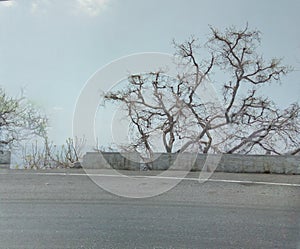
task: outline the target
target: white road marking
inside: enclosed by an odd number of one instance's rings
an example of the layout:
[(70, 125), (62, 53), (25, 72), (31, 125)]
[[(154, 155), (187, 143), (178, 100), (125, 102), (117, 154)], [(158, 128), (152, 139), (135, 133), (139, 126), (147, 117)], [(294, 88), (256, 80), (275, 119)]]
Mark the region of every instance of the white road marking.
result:
[[(255, 181), (243, 180), (245, 181), (239, 180), (234, 180), (216, 179), (201, 179), (200, 181), (203, 182), (203, 181), (214, 182), (234, 183), (254, 184), (269, 185), (283, 186), (287, 186), (300, 187), (300, 184), (286, 183), (267, 182), (259, 181)], [(176, 180), (193, 181), (197, 181), (199, 182), (199, 178), (191, 178), (185, 177), (187, 178), (177, 177), (171, 177), (151, 176), (144, 176), (134, 175), (130, 176), (122, 175), (115, 175), (97, 174), (86, 174), (89, 176), (108, 177), (126, 177), (143, 178), (172, 180)]]
[[(57, 176), (79, 176), (100, 177), (106, 177), (127, 178), (145, 178), (154, 179), (173, 180), (194, 181), (198, 181), (199, 183), (199, 178), (193, 178), (186, 177), (184, 178), (180, 177), (176, 177), (154, 176), (150, 176), (132, 175), (128, 175), (100, 174), (96, 174), (74, 173), (59, 173), (55, 172), (51, 173), (45, 173), (38, 172), (34, 173), (26, 173), (24, 174), (30, 175)], [(205, 181), (210, 182), (235, 183), (247, 184), (266, 185), (283, 186), (296, 187), (300, 187), (300, 184), (292, 183), (269, 182), (262, 181), (240, 180), (217, 179), (216, 179), (200, 179), (200, 183)], [(7, 175), (11, 173), (0, 172), (0, 175)], [(21, 173), (15, 173), (18, 174), (23, 174)]]

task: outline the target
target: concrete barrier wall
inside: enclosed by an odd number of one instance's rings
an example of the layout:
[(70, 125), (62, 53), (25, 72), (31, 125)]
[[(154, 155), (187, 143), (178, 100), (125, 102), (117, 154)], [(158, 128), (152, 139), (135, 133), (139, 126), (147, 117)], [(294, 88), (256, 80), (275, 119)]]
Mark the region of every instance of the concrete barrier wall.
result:
[(2, 168), (6, 169), (10, 168), (11, 159), (11, 155), (10, 151), (4, 151), (0, 150), (0, 169), (4, 169)]
[[(220, 159), (220, 155), (210, 155), (210, 161), (218, 161), (217, 167), (214, 172), (254, 173), (267, 173), (290, 174), (300, 174), (300, 156), (287, 156), (265, 155), (247, 155), (227, 154), (223, 154)], [(133, 153), (122, 153), (123, 155), (119, 153), (105, 152), (101, 153), (95, 152), (87, 152), (83, 159), (83, 167), (87, 169), (98, 169), (111, 168), (122, 170), (143, 170), (146, 166), (154, 170), (168, 170), (176, 161), (178, 154), (171, 154), (167, 153), (155, 154), (155, 160), (150, 163), (145, 163), (141, 162), (137, 154)], [(180, 155), (180, 161), (175, 169), (180, 170), (191, 168), (192, 171), (201, 171), (207, 158), (208, 155), (200, 154), (196, 157), (188, 153), (184, 153)], [(207, 171), (212, 171), (215, 166), (208, 163), (207, 166)]]

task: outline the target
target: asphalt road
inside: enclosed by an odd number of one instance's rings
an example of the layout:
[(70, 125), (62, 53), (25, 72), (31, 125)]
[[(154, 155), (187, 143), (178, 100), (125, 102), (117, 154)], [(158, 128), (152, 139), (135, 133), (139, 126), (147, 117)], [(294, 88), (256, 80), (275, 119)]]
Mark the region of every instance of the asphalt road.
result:
[(197, 177), (196, 173), (191, 173), (189, 180), (185, 180), (168, 192), (155, 197), (144, 199), (131, 199), (115, 196), (101, 189), (95, 184), (81, 171), (56, 172), (20, 171), (10, 171), (0, 170), (0, 249), (33, 249), (54, 248), (61, 249), (68, 248), (72, 249), (87, 248), (93, 249), (100, 248), (144, 248), (169, 249), (178, 248), (182, 249), (199, 248), (261, 248), (300, 249), (300, 176), (259, 175), (251, 174), (226, 174), (216, 173), (212, 176), (212, 180), (202, 184), (190, 179)]

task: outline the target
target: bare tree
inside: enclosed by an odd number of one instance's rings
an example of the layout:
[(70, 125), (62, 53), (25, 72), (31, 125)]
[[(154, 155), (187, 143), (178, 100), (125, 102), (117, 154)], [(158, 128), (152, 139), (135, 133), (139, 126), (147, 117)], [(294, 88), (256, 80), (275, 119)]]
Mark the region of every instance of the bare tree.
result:
[[(266, 153), (281, 154), (286, 153), (295, 154), (299, 151), (300, 145), (299, 134), (300, 130), (299, 113), (300, 108), (298, 103), (293, 103), (289, 108), (281, 110), (267, 97), (259, 95), (260, 87), (269, 84), (279, 82), (282, 76), (286, 75), (292, 68), (281, 65), (281, 60), (274, 58), (267, 61), (256, 51), (260, 44), (260, 32), (256, 30), (249, 30), (248, 25), (242, 31), (232, 27), (221, 32), (211, 27), (211, 34), (204, 46), (199, 46), (197, 40), (193, 37), (182, 43), (174, 43), (176, 50), (176, 58), (180, 60), (181, 71), (176, 79), (168, 77), (163, 71), (128, 76), (128, 88), (117, 91), (112, 91), (105, 95), (106, 100), (124, 104), (132, 125), (131, 129), (132, 143), (128, 146), (133, 150), (142, 152), (151, 157), (157, 143), (153, 138), (155, 133), (160, 135), (165, 152), (185, 151), (191, 146), (196, 144), (203, 153), (213, 152), (232, 153)], [(205, 100), (198, 95), (199, 91), (205, 91), (205, 82), (215, 74), (223, 75), (222, 82), (216, 82), (215, 87), (223, 91), (223, 97), (220, 101), (221, 105)], [(199, 60), (198, 55), (203, 47), (208, 55)]]

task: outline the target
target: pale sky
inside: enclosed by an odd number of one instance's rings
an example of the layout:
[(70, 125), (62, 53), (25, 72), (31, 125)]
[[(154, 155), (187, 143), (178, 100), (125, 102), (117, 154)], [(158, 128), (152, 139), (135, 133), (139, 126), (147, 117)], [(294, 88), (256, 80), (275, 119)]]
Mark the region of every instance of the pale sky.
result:
[(270, 89), (269, 93), (280, 105), (285, 106), (291, 102), (300, 101), (300, 14), (300, 0), (283, 1), (279, 0), (270, 1), (264, 0), (245, 1), (241, 0), (154, 0), (148, 1), (140, 0), (13, 0), (0, 3), (0, 85), (12, 95), (17, 95), (23, 87), (28, 97), (48, 114), (51, 126), (50, 135), (53, 140), (59, 143), (72, 135), (72, 118), (76, 100), (82, 88), (91, 75), (106, 64), (121, 57), (135, 53), (151, 52), (174, 53), (171, 40), (183, 41), (191, 35), (195, 35), (204, 41), (209, 32), (209, 24), (221, 29), (233, 25), (243, 28), (248, 21), (250, 28), (258, 28), (262, 33), (262, 45), (261, 50), (266, 57), (283, 57), (285, 63), (293, 66), (296, 70), (283, 80), (282, 85)]

